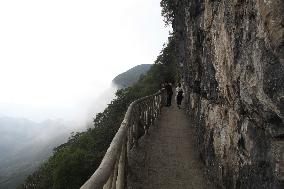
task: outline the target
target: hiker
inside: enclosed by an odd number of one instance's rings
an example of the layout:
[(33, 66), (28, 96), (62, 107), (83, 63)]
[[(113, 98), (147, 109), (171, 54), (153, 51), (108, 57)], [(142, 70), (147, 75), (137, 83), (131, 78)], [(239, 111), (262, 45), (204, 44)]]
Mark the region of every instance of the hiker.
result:
[(184, 91), (180, 83), (178, 83), (178, 85), (176, 89), (176, 98), (177, 106), (180, 110), (181, 107), (181, 103), (183, 98), (183, 96)]
[(167, 101), (166, 106), (171, 106), (171, 104), (173, 92), (172, 88), (171, 83), (167, 82), (165, 86), (166, 91), (167, 95)]

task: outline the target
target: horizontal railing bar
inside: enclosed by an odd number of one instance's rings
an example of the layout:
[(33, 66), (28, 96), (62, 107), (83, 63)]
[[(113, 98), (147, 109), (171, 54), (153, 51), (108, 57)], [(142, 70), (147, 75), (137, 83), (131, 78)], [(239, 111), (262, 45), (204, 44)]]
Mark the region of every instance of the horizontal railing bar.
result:
[(117, 158), (127, 136), (127, 131), (130, 119), (132, 115), (134, 106), (151, 98), (154, 97), (161, 95), (163, 93), (164, 89), (163, 89), (158, 92), (154, 94), (141, 98), (132, 102), (128, 108), (123, 121), (119, 129), (113, 139), (101, 163), (99, 167), (95, 172), (85, 183), (80, 189), (99, 189), (103, 188), (103, 187), (108, 180), (112, 173), (117, 160)]

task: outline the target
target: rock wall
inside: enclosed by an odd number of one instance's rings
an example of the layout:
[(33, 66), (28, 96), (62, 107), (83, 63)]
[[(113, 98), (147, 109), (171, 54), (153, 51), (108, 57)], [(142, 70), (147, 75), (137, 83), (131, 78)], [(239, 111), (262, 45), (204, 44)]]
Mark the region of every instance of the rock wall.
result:
[(284, 27), (284, 0), (172, 0), (174, 4), (174, 18), (172, 23), (175, 37), (177, 41), (179, 53), (179, 66), (183, 77), (186, 90), (187, 109), (196, 127), (197, 134), (196, 138), (199, 146), (201, 158), (207, 166), (209, 175), (220, 188), (237, 189), (255, 189), (282, 188), (284, 177), (284, 70), (284, 39), (283, 35)]

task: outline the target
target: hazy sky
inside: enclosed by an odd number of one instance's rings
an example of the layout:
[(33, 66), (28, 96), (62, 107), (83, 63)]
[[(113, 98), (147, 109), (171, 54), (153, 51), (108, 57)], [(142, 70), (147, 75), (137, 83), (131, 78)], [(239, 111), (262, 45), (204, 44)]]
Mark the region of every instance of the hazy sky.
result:
[(168, 31), (165, 27), (161, 16), (160, 0), (7, 0), (0, 2), (0, 116), (13, 116), (30, 117), (42, 114), (43, 119), (55, 114), (59, 117), (63, 117), (63, 111), (74, 109), (80, 110), (88, 98), (93, 99), (108, 88), (113, 77), (122, 72), (136, 65), (146, 63), (153, 63), (167, 39)]

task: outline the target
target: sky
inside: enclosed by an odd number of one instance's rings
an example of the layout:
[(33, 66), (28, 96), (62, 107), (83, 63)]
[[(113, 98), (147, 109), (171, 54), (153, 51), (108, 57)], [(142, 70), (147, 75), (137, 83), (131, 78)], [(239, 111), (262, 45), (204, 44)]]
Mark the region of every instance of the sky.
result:
[(96, 103), (103, 94), (110, 93), (110, 82), (117, 75), (136, 65), (148, 63), (153, 63), (167, 40), (169, 29), (165, 25), (161, 16), (160, 0), (48, 0), (10, 0), (8, 1), (0, 1), (0, 116), (7, 116), (22, 117), (35, 120), (40, 120), (58, 118), (70, 119), (83, 112), (87, 111), (87, 104)]

